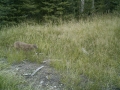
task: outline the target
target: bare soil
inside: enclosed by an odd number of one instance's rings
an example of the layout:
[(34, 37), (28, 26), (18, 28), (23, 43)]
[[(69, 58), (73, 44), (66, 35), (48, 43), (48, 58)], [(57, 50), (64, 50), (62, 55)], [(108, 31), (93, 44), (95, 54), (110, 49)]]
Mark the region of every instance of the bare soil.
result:
[[(26, 83), (25, 85), (20, 85), (20, 87), (21, 89), (27, 87), (25, 86), (29, 86), (32, 90), (66, 90), (63, 87), (65, 86), (61, 83), (60, 79), (60, 75), (55, 69), (45, 62), (44, 62), (41, 64), (34, 63), (26, 61), (24, 61), (18, 64), (15, 64), (11, 65), (8, 69), (7, 67), (7, 71), (15, 73), (15, 75), (20, 76), (24, 78)], [(35, 73), (33, 72), (35, 72), (38, 68), (40, 68), (40, 67), (42, 68)], [(2, 62), (3, 64), (3, 61), (0, 60), (1, 61), (0, 63)], [(33, 73), (34, 73), (34, 76), (33, 74), (32, 76)]]

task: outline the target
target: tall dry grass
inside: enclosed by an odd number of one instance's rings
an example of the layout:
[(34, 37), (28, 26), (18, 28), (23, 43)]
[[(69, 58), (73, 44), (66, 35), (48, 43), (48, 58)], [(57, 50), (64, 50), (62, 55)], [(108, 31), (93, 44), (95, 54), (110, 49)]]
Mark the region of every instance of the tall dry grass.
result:
[[(40, 62), (44, 60), (49, 59), (51, 60), (51, 65), (59, 71), (62, 77), (61, 80), (64, 84), (68, 90), (109, 90), (120, 89), (120, 75), (119, 77), (120, 69), (120, 65), (119, 61), (120, 55), (120, 18), (117, 16), (108, 15), (104, 16), (96, 16), (93, 18), (89, 18), (85, 20), (79, 20), (77, 23), (75, 20), (67, 22), (60, 22), (60, 24), (59, 25), (55, 25), (48, 23), (41, 25), (38, 24), (30, 25), (26, 23), (23, 23), (18, 26), (11, 27), (9, 28), (5, 28), (1, 31), (0, 32), (0, 49), (1, 47), (0, 56), (3, 57), (3, 56), (7, 57), (8, 61), (12, 63), (13, 62), (20, 61), (26, 59), (33, 61), (35, 61)], [(19, 52), (19, 55), (18, 53), (13, 47), (9, 47), (16, 41), (23, 41), (29, 43), (33, 43), (37, 44), (39, 48), (36, 53), (43, 53), (38, 56), (34, 56), (34, 53), (32, 52), (27, 55), (23, 54), (25, 52)]]

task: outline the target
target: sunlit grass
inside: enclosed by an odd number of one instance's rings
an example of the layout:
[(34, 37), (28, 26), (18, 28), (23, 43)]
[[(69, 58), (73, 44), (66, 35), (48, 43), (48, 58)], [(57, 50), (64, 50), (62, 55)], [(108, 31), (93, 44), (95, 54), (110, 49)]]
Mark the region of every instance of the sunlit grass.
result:
[[(107, 15), (108, 16), (97, 16), (93, 18), (85, 20), (81, 20), (77, 22), (76, 21), (62, 22), (61, 24), (57, 25), (50, 24), (48, 23), (44, 25), (34, 24), (36, 25), (30, 25), (26, 23), (24, 23), (16, 27), (16, 26), (8, 28), (4, 28), (0, 33), (0, 47), (2, 51), (0, 51), (0, 56), (3, 57), (7, 57), (8, 61), (11, 62), (17, 62), (26, 59), (37, 62), (40, 62), (44, 60), (49, 59), (51, 60), (51, 65), (59, 71), (60, 71), (62, 77), (61, 80), (65, 85), (67, 89), (72, 90), (109, 90), (119, 88), (120, 90), (120, 75), (119, 77), (120, 69), (120, 64), (119, 60), (120, 56), (120, 19), (119, 17)], [(36, 52), (39, 53), (43, 53), (38, 56), (33, 52), (29, 53), (23, 52), (19, 52), (12, 47), (12, 46), (15, 41), (22, 41), (28, 43), (32, 43), (36, 44), (39, 48)]]

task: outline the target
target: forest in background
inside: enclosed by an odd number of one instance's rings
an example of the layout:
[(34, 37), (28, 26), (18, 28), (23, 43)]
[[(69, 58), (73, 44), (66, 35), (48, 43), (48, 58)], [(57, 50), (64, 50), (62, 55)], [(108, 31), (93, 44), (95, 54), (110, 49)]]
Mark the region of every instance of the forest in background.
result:
[(30, 19), (34, 20), (38, 22), (43, 22), (48, 20), (57, 21), (59, 19), (65, 20), (74, 19), (72, 18), (77, 19), (85, 17), (92, 15), (99, 14), (111, 13), (115, 12), (119, 13), (120, 11), (120, 0), (0, 0), (0, 26), (6, 25), (10, 25), (18, 23), (22, 21), (28, 20)]

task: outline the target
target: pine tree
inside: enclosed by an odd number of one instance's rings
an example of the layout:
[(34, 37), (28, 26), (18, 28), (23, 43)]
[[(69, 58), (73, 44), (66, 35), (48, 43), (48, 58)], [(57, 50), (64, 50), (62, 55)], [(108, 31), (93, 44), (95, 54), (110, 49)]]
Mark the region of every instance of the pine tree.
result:
[(34, 0), (1, 0), (0, 3), (0, 22), (1, 20), (0, 25), (4, 25), (9, 24), (7, 25), (16, 24), (26, 19), (27, 18), (36, 17), (34, 16), (36, 12), (36, 7), (34, 3)]
[(8, 24), (12, 24), (15, 23), (14, 20), (15, 18), (13, 12), (15, 11), (13, 7), (12, 6), (12, 2), (9, 1), (11, 0), (1, 0), (0, 3), (0, 19), (1, 23), (0, 21), (0, 26)]
[(16, 11), (15, 10), (14, 14), (16, 17), (17, 22), (18, 21), (23, 20), (27, 18), (32, 17), (34, 16), (36, 11), (36, 7), (34, 3), (34, 0), (13, 0), (13, 6)]
[(37, 16), (39, 16), (40, 19), (45, 20), (56, 20), (59, 18), (65, 17), (64, 16), (67, 12), (66, 8), (70, 5), (68, 4), (67, 0), (61, 1), (63, 0), (52, 0), (48, 1), (44, 0), (36, 0), (36, 3), (38, 3), (37, 8), (37, 9), (39, 12)]

